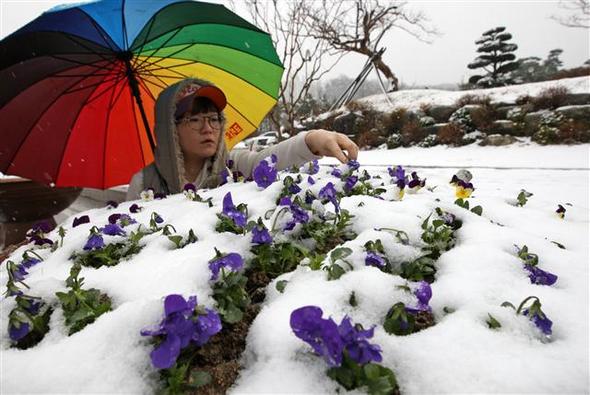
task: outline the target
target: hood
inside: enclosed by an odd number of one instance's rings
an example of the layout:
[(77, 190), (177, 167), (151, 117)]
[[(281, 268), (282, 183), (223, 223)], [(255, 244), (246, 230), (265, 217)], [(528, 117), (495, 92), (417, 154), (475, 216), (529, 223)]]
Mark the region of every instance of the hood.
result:
[[(221, 136), (215, 156), (207, 160), (196, 180), (187, 180), (185, 176), (183, 154), (180, 148), (174, 117), (177, 99), (189, 84), (197, 84), (202, 86), (215, 85), (205, 80), (197, 79), (185, 79), (168, 87), (161, 92), (157, 99), (155, 107), (155, 133), (157, 144), (155, 152), (155, 165), (162, 178), (166, 181), (170, 193), (179, 193), (186, 183), (195, 183), (197, 188), (211, 188), (219, 185), (222, 171), (226, 168), (225, 164), (228, 155), (224, 137), (225, 129), (225, 120), (222, 124), (223, 135)], [(225, 118), (222, 111), (221, 116)]]

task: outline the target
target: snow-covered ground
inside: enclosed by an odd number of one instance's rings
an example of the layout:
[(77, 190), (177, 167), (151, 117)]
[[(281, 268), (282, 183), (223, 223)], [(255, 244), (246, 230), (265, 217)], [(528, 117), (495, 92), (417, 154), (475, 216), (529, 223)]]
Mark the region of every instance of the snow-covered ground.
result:
[[(482, 89), (459, 91), (449, 91), (428, 89), (406, 90), (399, 91), (388, 94), (389, 99), (395, 109), (400, 107), (412, 110), (418, 110), (421, 105), (447, 105), (451, 106), (455, 104), (457, 100), (466, 95), (485, 96), (489, 96), (492, 102), (505, 103), (514, 103), (517, 98), (524, 95), (536, 96), (544, 90), (549, 88), (558, 87), (564, 87), (571, 93), (590, 93), (590, 77), (578, 77), (572, 78), (534, 83), (487, 89)], [(361, 102), (369, 104), (379, 111), (391, 111), (392, 106), (384, 95), (380, 94), (358, 100)]]
[[(250, 329), (241, 373), (231, 393), (335, 393), (339, 385), (324, 374), (328, 366), (303, 342), (294, 336), (288, 324), (291, 311), (305, 305), (318, 305), (338, 323), (345, 314), (366, 327), (377, 326), (372, 340), (383, 348), (383, 364), (395, 372), (402, 393), (579, 393), (589, 392), (589, 145), (541, 147), (534, 145), (505, 147), (417, 148), (360, 152), (360, 168), (382, 176), (386, 186), (385, 200), (364, 196), (345, 197), (340, 204), (354, 215), (352, 227), (359, 237), (343, 245), (354, 250), (349, 259), (355, 268), (337, 280), (328, 282), (325, 271), (313, 271), (303, 266), (276, 279), (289, 281), (282, 295), (271, 282), (261, 311)], [(14, 306), (14, 298), (2, 298), (0, 305), (0, 393), (153, 393), (157, 387), (157, 375), (150, 362), (151, 343), (139, 334), (141, 329), (159, 322), (163, 311), (162, 298), (169, 294), (197, 295), (199, 304), (214, 306), (207, 262), (215, 256), (214, 247), (250, 258), (251, 237), (214, 231), (223, 196), (231, 191), (235, 204), (247, 203), (250, 219), (255, 220), (273, 208), (283, 183), (277, 182), (262, 191), (253, 183), (228, 184), (214, 190), (199, 193), (205, 198), (212, 197), (213, 208), (178, 195), (161, 200), (140, 203), (144, 211), (131, 215), (146, 226), (155, 210), (183, 236), (192, 228), (200, 240), (178, 251), (161, 232), (140, 240), (146, 247), (137, 255), (115, 267), (82, 268), (86, 288), (99, 288), (113, 299), (113, 310), (69, 338), (60, 307), (52, 314), (49, 334), (34, 348), (23, 351), (11, 348), (6, 330), (8, 313)], [(439, 258), (431, 303), (437, 325), (409, 336), (387, 335), (382, 326), (387, 309), (397, 302), (413, 303), (413, 296), (396, 288), (407, 281), (364, 264), (364, 242), (380, 238), (390, 259), (397, 261), (420, 256), (420, 223), (438, 206), (464, 220), (457, 234), (458, 244)], [(67, 258), (84, 247), (92, 223), (72, 228), (72, 217), (62, 224), (67, 230), (63, 245), (54, 252), (39, 250), (45, 260), (30, 269), (25, 281), (30, 287), (28, 292), (58, 306), (55, 291), (64, 291), (72, 261)], [(500, 305), (505, 300), (517, 305), (528, 295), (539, 296), (543, 310), (553, 322), (553, 336), (548, 342), (529, 320)], [(395, 202), (385, 165), (405, 165), (427, 179), (426, 187)], [(453, 204), (456, 196), (448, 181), (460, 166), (471, 169), (475, 190), (470, 203), (484, 207), (481, 217)], [(514, 244), (527, 247), (539, 256), (539, 267), (560, 276), (555, 286), (532, 285), (515, 252)], [(129, 213), (130, 202), (113, 209), (94, 209), (86, 212), (95, 225), (104, 226), (112, 213)], [(342, 182), (328, 174), (330, 168), (323, 165), (313, 186), (304, 177), (300, 187), (316, 192), (330, 180), (341, 188)], [(411, 245), (401, 245), (390, 233), (374, 230), (383, 226), (406, 231)], [(533, 193), (525, 207), (511, 206), (521, 188)], [(489, 312), (503, 324), (500, 330), (490, 330), (485, 323)], [(563, 221), (554, 214), (559, 203), (568, 209)], [(359, 304), (353, 308), (347, 301), (354, 290)], [(18, 264), (24, 247), (10, 257)], [(7, 283), (6, 271), (0, 272), (0, 285)], [(107, 243), (122, 236), (105, 236)], [(552, 241), (565, 245), (559, 249)], [(59, 239), (54, 231), (49, 238)]]

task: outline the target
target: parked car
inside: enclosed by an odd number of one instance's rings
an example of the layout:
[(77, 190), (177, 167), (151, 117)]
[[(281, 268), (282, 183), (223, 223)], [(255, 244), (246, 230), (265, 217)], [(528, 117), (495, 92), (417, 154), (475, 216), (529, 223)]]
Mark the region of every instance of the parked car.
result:
[(244, 140), (244, 142), (250, 151), (255, 151), (262, 151), (261, 150), (277, 143), (277, 138), (273, 136), (258, 136), (254, 137)]

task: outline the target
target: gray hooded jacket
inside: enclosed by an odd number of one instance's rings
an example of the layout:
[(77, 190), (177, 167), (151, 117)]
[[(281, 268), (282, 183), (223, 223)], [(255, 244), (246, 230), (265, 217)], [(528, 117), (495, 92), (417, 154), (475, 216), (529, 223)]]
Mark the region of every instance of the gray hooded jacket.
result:
[[(155, 132), (157, 143), (157, 147), (155, 151), (155, 161), (134, 175), (131, 179), (127, 194), (127, 200), (139, 199), (140, 192), (148, 188), (153, 188), (154, 192), (168, 194), (180, 192), (186, 183), (193, 183), (198, 188), (213, 188), (220, 185), (222, 173), (226, 168), (226, 164), (229, 158), (233, 161), (232, 171), (239, 171), (246, 177), (250, 177), (253, 169), (261, 160), (273, 154), (278, 158), (277, 168), (281, 170), (294, 165), (298, 166), (311, 160), (320, 158), (311, 152), (305, 142), (306, 131), (260, 152), (252, 152), (245, 150), (236, 150), (228, 153), (224, 138), (221, 138), (215, 155), (208, 159), (196, 180), (187, 180), (185, 176), (183, 154), (180, 148), (174, 116), (176, 109), (177, 98), (187, 85), (196, 83), (202, 86), (214, 85), (206, 81), (197, 79), (186, 79), (168, 87), (159, 94), (155, 107)], [(221, 130), (225, 130), (224, 124)]]

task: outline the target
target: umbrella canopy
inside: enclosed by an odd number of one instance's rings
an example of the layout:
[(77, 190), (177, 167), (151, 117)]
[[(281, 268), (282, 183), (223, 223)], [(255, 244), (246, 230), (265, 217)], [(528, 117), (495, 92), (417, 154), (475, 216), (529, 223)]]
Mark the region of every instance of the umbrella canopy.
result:
[(227, 98), (225, 139), (229, 148), (254, 131), (276, 102), (283, 69), (269, 35), (220, 5), (185, 0), (137, 1), (106, 0), (72, 7), (60, 7), (50, 10), (0, 42), (0, 121), (0, 172), (59, 186), (79, 186), (102, 188), (125, 184), (136, 171), (153, 161), (153, 136), (150, 128), (154, 123), (154, 103), (158, 95), (165, 87), (187, 77), (196, 77), (211, 81), (223, 90)]

